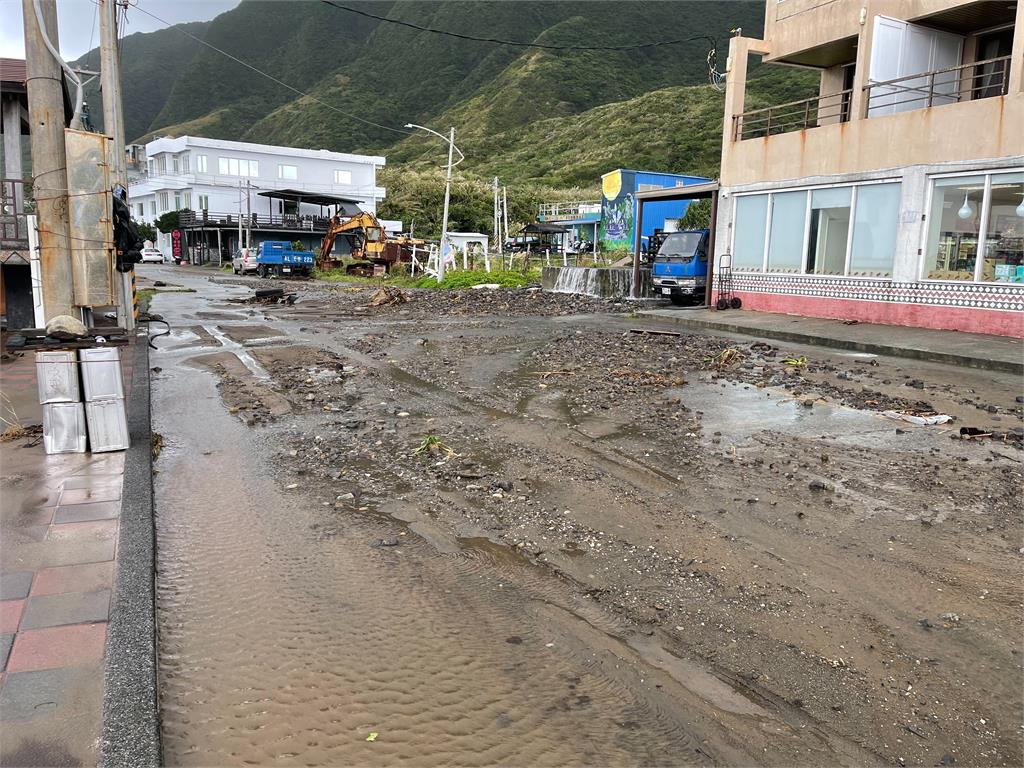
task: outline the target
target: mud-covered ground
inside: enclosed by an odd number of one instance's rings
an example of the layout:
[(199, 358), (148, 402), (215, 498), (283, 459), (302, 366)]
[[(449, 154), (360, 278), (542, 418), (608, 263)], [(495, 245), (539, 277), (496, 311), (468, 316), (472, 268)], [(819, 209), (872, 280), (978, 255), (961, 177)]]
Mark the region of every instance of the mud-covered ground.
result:
[[(316, 535), (336, 536), (348, 517), (381, 514), (470, 539), (486, 540), (546, 568), (562, 589), (581, 593), (607, 612), (790, 723), (850, 742), (883, 763), (914, 765), (1020, 765), (1022, 761), (1022, 473), (1020, 381), (1011, 376), (736, 338), (639, 332), (666, 328), (635, 318), (630, 305), (529, 291), (409, 292), (407, 302), (371, 308), (372, 288), (295, 284), (299, 299), (293, 306), (219, 302), (213, 309), (239, 312), (276, 333), (250, 335), (240, 344), (255, 364), (241, 364), (233, 350), (203, 354), (192, 362), (218, 372), (223, 405), (271, 442), (276, 480), (323, 507)], [(881, 413), (952, 415), (950, 423), (922, 427)], [(960, 427), (975, 427), (990, 437), (962, 439)]]

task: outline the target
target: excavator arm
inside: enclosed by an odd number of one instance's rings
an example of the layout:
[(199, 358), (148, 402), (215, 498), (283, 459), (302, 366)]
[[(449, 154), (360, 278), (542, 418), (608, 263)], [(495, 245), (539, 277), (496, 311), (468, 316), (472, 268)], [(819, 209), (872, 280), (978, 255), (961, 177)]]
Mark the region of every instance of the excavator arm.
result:
[(386, 238), (383, 227), (377, 218), (365, 211), (353, 216), (335, 216), (331, 219), (321, 245), (320, 264), (327, 264), (331, 261), (330, 256), (337, 237), (344, 234), (353, 233), (359, 233), (361, 237), (360, 257), (365, 257), (370, 243), (378, 242), (383, 243)]

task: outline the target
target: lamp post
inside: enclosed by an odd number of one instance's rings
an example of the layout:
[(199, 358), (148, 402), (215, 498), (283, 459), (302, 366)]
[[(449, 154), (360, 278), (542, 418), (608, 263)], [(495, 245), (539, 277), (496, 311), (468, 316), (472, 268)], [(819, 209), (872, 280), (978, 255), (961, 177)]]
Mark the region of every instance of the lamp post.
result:
[[(448, 243), (448, 221), (452, 168), (466, 158), (464, 154), (454, 145), (455, 127), (450, 127), (450, 135), (447, 137), (431, 129), (415, 124), (406, 124), (405, 127), (423, 130), (438, 137), (447, 142), (449, 146), (444, 199), (441, 237), (438, 264), (438, 273), (437, 277), (439, 284), (444, 278), (444, 263), (446, 255), (445, 251)], [(460, 159), (453, 164), (453, 151), (459, 153)]]

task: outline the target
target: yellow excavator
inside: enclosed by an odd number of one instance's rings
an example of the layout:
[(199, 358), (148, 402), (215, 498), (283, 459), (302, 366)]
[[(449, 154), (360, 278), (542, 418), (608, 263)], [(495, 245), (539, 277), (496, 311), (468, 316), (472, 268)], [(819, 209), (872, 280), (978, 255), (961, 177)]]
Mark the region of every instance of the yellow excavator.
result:
[(331, 218), (322, 242), (317, 264), (318, 270), (325, 271), (344, 267), (350, 275), (372, 276), (385, 273), (397, 262), (410, 262), (416, 248), (426, 256), (425, 241), (406, 237), (389, 237), (380, 221), (371, 213), (361, 212), (354, 215), (337, 215)]

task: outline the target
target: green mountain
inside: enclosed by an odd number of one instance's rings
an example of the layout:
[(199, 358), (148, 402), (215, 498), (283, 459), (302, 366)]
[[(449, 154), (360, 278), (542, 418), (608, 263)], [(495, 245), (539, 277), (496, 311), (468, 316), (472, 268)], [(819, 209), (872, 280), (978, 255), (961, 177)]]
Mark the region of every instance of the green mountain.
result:
[[(582, 0), (336, 0), (347, 11), (319, 1), (245, 0), (211, 21), (125, 37), (122, 50), (122, 75), (128, 140), (186, 134), (332, 150), (382, 153), (388, 156), (389, 209), (404, 203), (405, 217), (433, 218), (427, 204), (445, 145), (436, 138), (403, 129), (406, 123), (457, 128), (457, 143), (468, 156), (458, 172), (467, 196), (475, 197), (493, 174), (524, 189), (523, 197), (594, 193), (600, 174), (618, 166), (717, 175), (723, 96), (708, 86), (708, 53), (716, 39), (723, 69), (731, 30), (740, 26), (755, 37), (760, 31), (765, 7), (760, 1), (636, 0), (628, 3)], [(814, 74), (754, 67), (749, 102), (784, 102), (815, 93)], [(558, 48), (527, 47), (440, 35), (422, 28)], [(467, 225), (490, 212), (466, 209)], [(602, 47), (606, 50), (564, 50), (566, 46)], [(96, 62), (94, 51), (78, 63)]]

